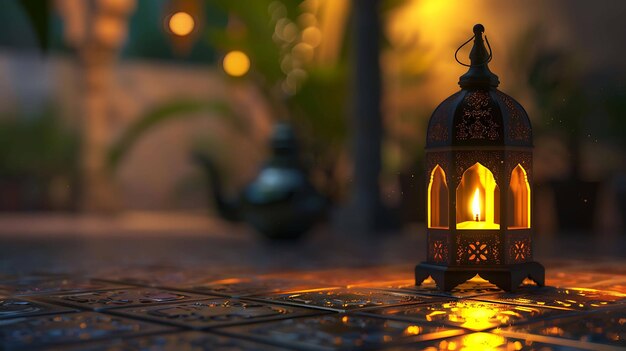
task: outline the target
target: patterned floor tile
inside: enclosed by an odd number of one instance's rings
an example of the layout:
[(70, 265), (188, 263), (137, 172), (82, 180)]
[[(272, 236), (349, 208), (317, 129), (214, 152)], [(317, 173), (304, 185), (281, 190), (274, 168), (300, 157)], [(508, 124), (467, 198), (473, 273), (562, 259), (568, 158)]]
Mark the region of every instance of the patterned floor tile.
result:
[(164, 266), (141, 266), (139, 267), (114, 267), (96, 272), (92, 275), (97, 279), (104, 281), (150, 287), (167, 287), (182, 286), (197, 283), (211, 279), (215, 280), (224, 277), (226, 272), (219, 272), (215, 269), (181, 269), (180, 267)]
[(74, 312), (77, 310), (65, 307), (57, 306), (41, 302), (18, 298), (0, 298), (0, 320), (4, 319), (24, 317), (67, 312)]
[(358, 313), (361, 314), (385, 318), (427, 323), (441, 323), (457, 327), (461, 327), (475, 331), (481, 331), (493, 328), (499, 327), (567, 314), (572, 312), (552, 309), (504, 304), (464, 299), (460, 300), (452, 299), (452, 300), (416, 305), (407, 305), (374, 309)]
[(414, 265), (395, 265), (397, 266), (354, 268), (339, 268), (311, 271), (278, 273), (265, 276), (282, 279), (297, 280), (303, 280), (316, 282), (320, 285), (345, 287), (348, 286), (356, 286), (373, 282), (384, 282), (413, 279), (413, 269)]
[(593, 284), (593, 288), (595, 289), (609, 291), (617, 292), (622, 294), (626, 294), (626, 276), (621, 278), (617, 278), (603, 281)]
[(218, 329), (219, 332), (241, 337), (246, 337), (279, 344), (292, 348), (296, 347), (317, 350), (366, 349), (378, 349), (400, 343), (439, 339), (463, 334), (464, 330), (443, 325), (413, 323), (401, 321), (396, 321), (357, 315), (331, 314), (330, 315), (314, 316), (287, 319), (278, 321), (245, 325)]
[(587, 261), (582, 265), (577, 268), (582, 270), (606, 274), (626, 276), (626, 260), (622, 259), (622, 260), (613, 259), (609, 261), (603, 260), (595, 260), (592, 262)]
[(612, 279), (615, 276), (608, 274), (604, 274), (596, 272), (589, 272), (567, 269), (569, 270), (548, 270), (546, 273), (545, 282), (546, 286), (592, 288), (598, 283)]
[(626, 348), (626, 307), (614, 309), (607, 309), (600, 311), (596, 311), (573, 317), (556, 319), (519, 326), (514, 326), (500, 330), (502, 335), (514, 337), (523, 334), (530, 334), (544, 336), (559, 339), (566, 339), (575, 340), (588, 343), (603, 344), (615, 347)]
[(588, 310), (626, 303), (626, 294), (592, 289), (576, 288), (531, 287), (527, 288), (523, 288), (513, 293), (504, 293), (480, 296), (473, 298), (480, 300), (507, 303), (521, 305), (541, 307), (571, 310)]
[(347, 285), (346, 287), (351, 288), (359, 287), (363, 288), (380, 289), (387, 289), (394, 290), (413, 287), (415, 286), (415, 279), (392, 280), (388, 280), (384, 279), (385, 280), (374, 280), (352, 284)]
[(18, 275), (13, 274), (9, 275), (0, 275), (0, 286), (18, 281), (22, 282), (22, 283), (56, 279), (61, 278), (67, 278), (67, 275), (54, 274), (44, 273), (32, 273), (28, 274), (24, 274)]
[(262, 350), (273, 351), (287, 351), (288, 349), (260, 343), (224, 336), (204, 332), (192, 331), (145, 336), (132, 338), (126, 338), (87, 343), (83, 343), (72, 346), (46, 348), (40, 351), (149, 351), (248, 351), (258, 351)]
[(535, 336), (507, 337), (498, 334), (485, 332), (478, 332), (471, 334), (439, 340), (399, 346), (388, 349), (385, 351), (410, 351), (414, 350), (429, 351), (452, 351), (456, 350), (471, 351), (556, 351), (603, 350), (596, 348), (589, 348), (599, 346), (596, 344), (589, 344), (572, 341), (556, 340), (541, 338)]
[(84, 278), (36, 276), (29, 276), (11, 281), (6, 281), (0, 284), (0, 291), (12, 296), (19, 296), (42, 295), (69, 292), (90, 291), (111, 289), (128, 287), (127, 286), (102, 282)]
[(152, 288), (131, 288), (129, 289), (124, 289), (84, 292), (62, 295), (47, 296), (45, 300), (58, 304), (64, 304), (77, 307), (84, 309), (99, 310), (127, 307), (154, 305), (177, 302), (186, 302), (206, 299), (212, 296)]
[(284, 294), (279, 294), (266, 297), (262, 300), (321, 309), (339, 312), (375, 307), (427, 302), (436, 299), (438, 297), (403, 293), (392, 291), (361, 288), (338, 288), (334, 289), (308, 290)]
[(253, 301), (249, 301), (230, 298), (223, 298), (176, 304), (109, 310), (113, 313), (135, 318), (147, 319), (158, 322), (197, 329), (211, 328), (221, 326), (284, 318), (288, 318), (318, 313), (319, 311), (295, 307), (288, 307)]
[(194, 291), (202, 293), (212, 294), (230, 297), (239, 297), (254, 296), (309, 289), (320, 286), (312, 282), (297, 280), (262, 278), (231, 278), (211, 281), (185, 288), (185, 290)]
[(450, 292), (446, 292), (439, 289), (437, 287), (434, 280), (430, 277), (423, 282), (419, 287), (415, 285), (414, 280), (412, 285), (402, 287), (402, 291), (407, 291), (415, 293), (433, 295), (452, 297), (469, 297), (504, 292), (496, 286), (481, 278), (478, 275), (453, 288)]
[(136, 335), (172, 330), (174, 328), (120, 317), (90, 312), (71, 313), (25, 318), (15, 318), (2, 321), (0, 325), (0, 349), (6, 350), (13, 349), (22, 349), (26, 347), (33, 346), (102, 339)]

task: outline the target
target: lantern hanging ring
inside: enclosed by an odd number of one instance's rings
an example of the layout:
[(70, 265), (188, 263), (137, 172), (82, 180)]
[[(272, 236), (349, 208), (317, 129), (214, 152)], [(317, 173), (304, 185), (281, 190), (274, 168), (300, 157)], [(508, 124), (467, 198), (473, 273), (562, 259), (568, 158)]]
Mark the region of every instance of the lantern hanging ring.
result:
[(486, 35), (484, 36), (485, 40), (486, 43), (489, 50), (489, 54), (486, 60), (483, 62), (477, 64), (471, 65), (473, 64), (466, 64), (462, 62), (458, 59), (458, 52), (466, 45), (475, 38), (476, 38), (476, 35), (473, 35), (456, 50), (454, 56), (456, 61), (463, 66), (468, 67), (483, 65), (490, 62), (491, 61), (493, 56), (491, 47), (490, 46), (488, 39)]

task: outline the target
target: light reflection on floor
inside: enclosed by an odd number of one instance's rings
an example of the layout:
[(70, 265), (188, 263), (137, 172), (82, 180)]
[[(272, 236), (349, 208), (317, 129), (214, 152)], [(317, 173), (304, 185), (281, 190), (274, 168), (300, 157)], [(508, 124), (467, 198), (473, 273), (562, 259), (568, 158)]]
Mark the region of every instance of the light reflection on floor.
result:
[(475, 331), (481, 331), (493, 328), (517, 324), (541, 317), (553, 317), (567, 314), (569, 312), (563, 311), (546, 309), (537, 307), (521, 306), (466, 299), (454, 299), (450, 300), (438, 301), (414, 305), (408, 305), (389, 307), (378, 309), (361, 311), (361, 314), (409, 321), (440, 323), (464, 328)]
[[(94, 350), (132, 349), (138, 345), (153, 345), (155, 338), (140, 335), (141, 330), (176, 325), (183, 331), (188, 329), (209, 330), (196, 333), (178, 332), (165, 335), (158, 342), (172, 346), (164, 350), (183, 350), (187, 346), (210, 345), (214, 349), (227, 346), (233, 349), (270, 349), (274, 347), (312, 349), (356, 348), (443, 351), (467, 350), (609, 350), (626, 347), (626, 294), (609, 288), (626, 285), (626, 277), (620, 265), (594, 266), (594, 271), (586, 271), (586, 264), (570, 264), (547, 270), (554, 287), (526, 286), (513, 293), (506, 293), (477, 276), (448, 293), (440, 292), (429, 278), (422, 287), (412, 286), (411, 265), (281, 272), (258, 274), (241, 267), (204, 267), (182, 268), (174, 266), (108, 267), (77, 277), (70, 273), (58, 275), (42, 273), (0, 277), (0, 309), (0, 348), (13, 348), (74, 344), (69, 350), (82, 350), (80, 341), (59, 337), (81, 330), (81, 339), (102, 347)], [(176, 292), (186, 302), (142, 298), (140, 306), (124, 307), (139, 289), (157, 292), (160, 297)], [(80, 298), (85, 295), (108, 296), (110, 303)], [(118, 315), (120, 323), (112, 325), (101, 322)], [(70, 309), (64, 301), (82, 299)], [(211, 339), (211, 343), (200, 343), (196, 340), (202, 336)], [(599, 270), (599, 282), (590, 278)], [(75, 319), (85, 325), (73, 325)], [(106, 343), (115, 338), (115, 346)], [(63, 319), (63, 325), (54, 324)], [(210, 331), (219, 331), (219, 337)], [(118, 338), (129, 333), (130, 337)]]

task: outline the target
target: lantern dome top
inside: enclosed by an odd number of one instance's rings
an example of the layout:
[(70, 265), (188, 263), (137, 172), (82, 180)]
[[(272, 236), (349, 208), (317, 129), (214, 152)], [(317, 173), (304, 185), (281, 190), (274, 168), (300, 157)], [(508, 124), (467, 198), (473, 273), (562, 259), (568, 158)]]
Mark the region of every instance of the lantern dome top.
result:
[[(471, 64), (467, 65), (456, 59), (460, 63), (468, 67), (468, 71), (460, 77), (459, 83), (461, 90), (443, 101), (434, 111), (428, 126), (426, 147), (463, 146), (519, 146), (532, 147), (532, 131), (530, 121), (526, 112), (520, 104), (508, 95), (496, 89), (499, 83), (498, 77), (489, 70), (488, 63), (492, 57), (492, 53), (485, 48), (485, 41), (489, 47), (488, 39), (483, 40), (484, 27), (480, 24), (476, 24), (473, 29), (475, 35), (463, 45), (474, 39), (474, 44), (469, 56)], [(455, 54), (455, 59), (458, 53), (459, 49)]]
[[(485, 30), (483, 24), (476, 24), (473, 28), (474, 35), (455, 52), (455, 59), (462, 65), (469, 67), (468, 71), (460, 77), (459, 84), (461, 88), (484, 87), (482, 88), (497, 87), (499, 84), (498, 76), (491, 72), (488, 65), (492, 58), (491, 48), (486, 36), (484, 41), (483, 38), (483, 34)], [(470, 61), (469, 65), (462, 63), (457, 57), (459, 50), (472, 40), (474, 38), (474, 43), (469, 55)], [(489, 49), (489, 53), (485, 45), (485, 41)]]

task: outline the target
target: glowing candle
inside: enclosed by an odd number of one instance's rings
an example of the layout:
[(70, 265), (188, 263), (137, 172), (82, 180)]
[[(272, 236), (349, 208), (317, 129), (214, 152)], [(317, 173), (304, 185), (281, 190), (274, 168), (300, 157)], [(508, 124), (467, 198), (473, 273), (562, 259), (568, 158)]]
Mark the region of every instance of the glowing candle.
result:
[(478, 222), (480, 217), (480, 193), (478, 188), (476, 188), (472, 202), (472, 208), (474, 217), (476, 222)]
[[(494, 222), (493, 218), (494, 206), (494, 202), (489, 200), (489, 194), (487, 193), (484, 198), (481, 198), (481, 190), (478, 186), (470, 197), (469, 201), (466, 202), (467, 206), (465, 210), (472, 216), (469, 218), (465, 217), (467, 220), (457, 223), (457, 229), (499, 229), (499, 224)], [(484, 205), (484, 214), (482, 210)], [(485, 200), (485, 204), (481, 202)]]

